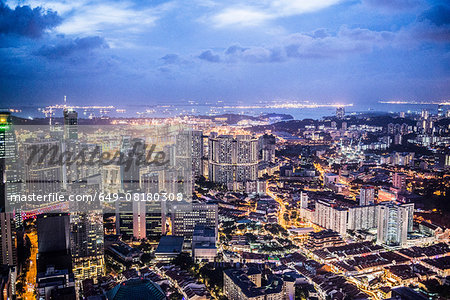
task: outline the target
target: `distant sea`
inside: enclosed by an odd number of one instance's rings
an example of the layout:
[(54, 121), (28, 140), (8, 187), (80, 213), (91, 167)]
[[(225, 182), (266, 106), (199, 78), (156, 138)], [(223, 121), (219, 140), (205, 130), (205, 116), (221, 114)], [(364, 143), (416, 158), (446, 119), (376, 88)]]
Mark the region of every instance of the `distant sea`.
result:
[[(308, 118), (311, 119), (320, 119), (327, 116), (331, 116), (335, 115), (336, 107), (304, 108), (238, 108), (231, 105), (227, 107), (223, 105), (193, 104), (169, 104), (164, 106), (146, 105), (131, 105), (124, 107), (115, 107), (126, 111), (124, 112), (118, 112), (114, 110), (107, 111), (106, 114), (98, 110), (90, 109), (77, 109), (80, 118), (87, 118), (91, 115), (97, 117), (104, 115), (112, 117), (170, 117), (182, 115), (208, 115), (231, 114), (242, 114), (254, 116), (271, 113), (284, 114), (288, 114), (299, 120)], [(420, 113), (422, 109), (426, 109), (433, 113), (437, 112), (437, 105), (431, 104), (395, 104), (374, 103), (370, 104), (357, 104), (345, 107), (346, 114), (373, 113), (397, 113), (401, 112), (410, 113)], [(12, 108), (20, 110), (20, 112), (12, 112), (13, 115), (24, 118), (41, 118), (46, 116), (39, 110), (44, 107), (32, 106), (16, 106), (12, 107), (0, 107), (0, 111)], [(62, 110), (55, 110), (55, 117), (62, 117)], [(450, 109), (450, 106), (445, 106), (445, 109)]]

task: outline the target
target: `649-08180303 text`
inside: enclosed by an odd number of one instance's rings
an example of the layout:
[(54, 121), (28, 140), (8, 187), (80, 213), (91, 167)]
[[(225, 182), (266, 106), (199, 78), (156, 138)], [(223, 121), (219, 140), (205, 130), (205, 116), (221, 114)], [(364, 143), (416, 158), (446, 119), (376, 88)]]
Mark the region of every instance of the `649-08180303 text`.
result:
[(92, 194), (65, 194), (57, 192), (58, 193), (38, 194), (33, 193), (31, 194), (22, 194), (10, 195), (9, 198), (10, 202), (14, 203), (23, 202), (62, 202), (66, 201), (79, 202), (93, 202), (97, 201), (104, 202), (114, 202), (119, 200), (124, 201), (148, 202), (169, 201), (183, 201), (183, 193), (168, 193), (164, 192), (158, 193), (101, 193), (96, 192)]

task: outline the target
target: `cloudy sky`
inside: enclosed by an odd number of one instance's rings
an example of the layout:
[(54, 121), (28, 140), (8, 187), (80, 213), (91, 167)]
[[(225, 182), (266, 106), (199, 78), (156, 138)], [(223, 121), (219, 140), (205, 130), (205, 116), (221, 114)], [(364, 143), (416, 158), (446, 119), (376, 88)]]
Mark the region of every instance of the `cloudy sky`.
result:
[(200, 101), (253, 102), (262, 100), (285, 99), (302, 101), (358, 103), (376, 102), (380, 100), (450, 100), (450, 6), (447, 1), (397, 0), (240, 0), (139, 1), (95, 0), (53, 0), (49, 1), (29, 0), (0, 0), (0, 104), (40, 104), (61, 103), (64, 94), (75, 104), (150, 104), (194, 100)]

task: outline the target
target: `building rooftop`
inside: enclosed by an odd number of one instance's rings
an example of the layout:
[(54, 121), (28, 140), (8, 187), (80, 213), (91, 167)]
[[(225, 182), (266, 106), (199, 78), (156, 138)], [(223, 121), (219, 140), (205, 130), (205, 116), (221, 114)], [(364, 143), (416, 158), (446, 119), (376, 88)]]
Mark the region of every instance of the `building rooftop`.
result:
[(163, 236), (161, 238), (157, 248), (155, 252), (156, 255), (160, 254), (177, 253), (181, 253), (183, 246), (184, 241), (184, 237), (180, 236)]
[(402, 297), (400, 299), (417, 300), (424, 300), (428, 299), (428, 298), (422, 295), (407, 287), (401, 287), (393, 289), (392, 290), (392, 298), (390, 299), (399, 299), (398, 297)]
[(107, 298), (110, 300), (132, 299), (139, 300), (163, 300), (167, 299), (164, 293), (158, 285), (148, 279), (142, 279), (138, 278), (128, 280), (117, 285), (111, 290), (107, 294)]
[[(268, 281), (266, 286), (258, 287), (248, 278), (248, 274), (242, 269), (228, 269), (223, 272), (241, 289), (241, 291), (249, 298), (257, 297), (259, 296), (268, 295), (281, 292), (283, 287), (283, 281), (280, 276), (274, 275), (268, 276)], [(253, 269), (250, 267), (249, 271)], [(259, 274), (257, 273), (251, 273), (254, 274)]]

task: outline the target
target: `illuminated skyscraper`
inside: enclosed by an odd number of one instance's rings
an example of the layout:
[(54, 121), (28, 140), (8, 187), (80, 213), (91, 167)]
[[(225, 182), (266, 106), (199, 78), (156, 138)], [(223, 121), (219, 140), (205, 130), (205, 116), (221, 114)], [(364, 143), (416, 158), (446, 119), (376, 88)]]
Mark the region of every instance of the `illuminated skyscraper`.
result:
[[(159, 240), (160, 237), (166, 233), (166, 201), (149, 201), (144, 203), (145, 207), (145, 220), (144, 225), (145, 233), (145, 237), (150, 240)], [(141, 178), (141, 185), (143, 193), (154, 195), (162, 192), (160, 188), (160, 177), (164, 171), (155, 172), (144, 174)]]
[(38, 299), (50, 299), (53, 290), (64, 288), (70, 289), (75, 293), (75, 284), (72, 269), (72, 258), (70, 252), (70, 222), (69, 215), (64, 213), (57, 213), (53, 214), (43, 214), (38, 216), (37, 221), (38, 246), (37, 263), (37, 274), (36, 278)]
[(123, 198), (121, 198), (115, 202), (116, 206), (116, 233), (121, 235), (123, 240), (130, 240), (133, 236), (133, 201), (127, 201)]
[(0, 213), (7, 210), (7, 201), (13, 195), (18, 195), (22, 190), (22, 183), (21, 162), (18, 158), (18, 152), (15, 133), (12, 126), (11, 117), (9, 113), (10, 112), (0, 113)]
[(377, 211), (378, 220), (377, 233), (377, 243), (382, 244), (389, 246), (401, 246), (405, 245), (407, 241), (407, 237), (409, 220), (409, 213), (408, 208), (398, 205), (391, 203), (377, 206), (378, 210)]
[(197, 177), (203, 175), (203, 158), (204, 154), (203, 137), (203, 132), (196, 130), (187, 130), (179, 133), (176, 138), (176, 151), (175, 155), (176, 163), (186, 170), (192, 169), (192, 176)]
[(7, 140), (11, 137), (9, 137), (10, 130), (12, 125), (10, 113), (6, 112), (0, 112), (0, 158), (12, 157), (13, 153), (12, 148), (10, 148), (14, 145), (11, 145), (10, 141)]
[(2, 212), (0, 215), (0, 265), (16, 266), (17, 262), (17, 239), (15, 230), (14, 219), (14, 213), (6, 213)]
[[(0, 264), (3, 270), (4, 267), (8, 269), (8, 280), (10, 284), (10, 289), (2, 285), (2, 299), (15, 299), (10, 297), (6, 294), (14, 295), (16, 290), (16, 281), (18, 268), (17, 255), (17, 250), (18, 244), (16, 228), (14, 218), (14, 213), (5, 212), (0, 212)], [(5, 293), (5, 288), (9, 291)]]
[(215, 182), (227, 184), (240, 183), (257, 180), (258, 162), (258, 140), (252, 136), (246, 135), (240, 135), (235, 137), (228, 135), (223, 135), (219, 136), (212, 134), (209, 138), (209, 179)]
[(104, 249), (103, 214), (99, 211), (93, 211), (85, 212), (73, 212), (70, 216), (70, 226), (71, 230), (70, 234), (71, 242), (71, 250), (74, 276), (78, 286), (82, 280), (89, 278), (95, 278), (104, 274)]
[(78, 138), (78, 113), (74, 110), (70, 108), (65, 108), (63, 112), (64, 116), (64, 138), (68, 140), (77, 140)]

